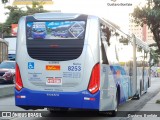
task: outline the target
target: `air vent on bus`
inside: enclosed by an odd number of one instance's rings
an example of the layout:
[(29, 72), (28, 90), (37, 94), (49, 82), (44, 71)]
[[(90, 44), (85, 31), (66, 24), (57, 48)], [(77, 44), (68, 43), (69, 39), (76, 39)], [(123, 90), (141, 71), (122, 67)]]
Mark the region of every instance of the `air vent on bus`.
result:
[(29, 46), (28, 51), (28, 53), (30, 56), (31, 57), (34, 59), (48, 61), (61, 61), (72, 60), (77, 58), (81, 55), (83, 47), (82, 48), (80, 47), (76, 48), (78, 47), (74, 48), (75, 47), (70, 48), (30, 48)]

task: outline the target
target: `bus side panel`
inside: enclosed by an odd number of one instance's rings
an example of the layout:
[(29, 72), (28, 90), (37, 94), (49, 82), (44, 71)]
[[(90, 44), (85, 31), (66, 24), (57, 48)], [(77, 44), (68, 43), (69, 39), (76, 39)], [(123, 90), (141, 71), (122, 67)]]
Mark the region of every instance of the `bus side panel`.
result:
[[(103, 63), (101, 71), (101, 92), (100, 110), (102, 111), (115, 110), (116, 106), (116, 92), (118, 92), (119, 92), (119, 100), (120, 98), (119, 104), (125, 103), (128, 99), (130, 94), (131, 94), (130, 81), (129, 77), (127, 73), (128, 73), (127, 69), (125, 69), (121, 66), (114, 66), (104, 65)], [(119, 87), (119, 91), (118, 91), (118, 87)]]
[(115, 106), (114, 108), (115, 103), (114, 98), (116, 94), (116, 86), (112, 72), (109, 65), (102, 64), (101, 67), (102, 65), (101, 70), (101, 87), (100, 102), (100, 111), (114, 110)]
[(118, 86), (120, 88), (119, 93), (120, 91), (120, 96), (119, 94), (120, 99), (119, 104), (125, 103), (128, 99), (130, 94), (129, 92), (130, 92), (129, 88), (130, 89), (129, 85), (130, 87), (130, 81), (129, 77), (127, 73), (129, 72), (127, 70), (129, 69), (126, 69), (123, 67), (119, 65), (112, 65), (110, 66), (113, 76), (114, 76), (114, 80), (118, 90)]

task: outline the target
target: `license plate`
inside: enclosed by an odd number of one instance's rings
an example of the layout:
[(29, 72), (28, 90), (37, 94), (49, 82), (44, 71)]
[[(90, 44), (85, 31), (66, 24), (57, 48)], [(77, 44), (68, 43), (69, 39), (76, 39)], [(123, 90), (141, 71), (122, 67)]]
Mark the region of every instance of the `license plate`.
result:
[(47, 77), (46, 84), (47, 85), (62, 85), (62, 78), (60, 77), (49, 77), (48, 79)]

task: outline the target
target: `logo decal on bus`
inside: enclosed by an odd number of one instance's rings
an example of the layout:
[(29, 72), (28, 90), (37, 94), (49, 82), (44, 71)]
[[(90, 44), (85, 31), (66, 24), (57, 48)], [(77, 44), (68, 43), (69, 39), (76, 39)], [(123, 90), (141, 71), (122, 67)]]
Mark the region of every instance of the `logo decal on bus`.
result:
[(34, 62), (28, 62), (28, 69), (34, 69)]
[(60, 65), (46, 65), (46, 70), (60, 70)]
[(80, 36), (84, 31), (84, 29), (78, 22), (74, 24), (74, 26), (73, 24), (69, 30), (69, 31), (75, 38), (79, 38), (77, 37)]

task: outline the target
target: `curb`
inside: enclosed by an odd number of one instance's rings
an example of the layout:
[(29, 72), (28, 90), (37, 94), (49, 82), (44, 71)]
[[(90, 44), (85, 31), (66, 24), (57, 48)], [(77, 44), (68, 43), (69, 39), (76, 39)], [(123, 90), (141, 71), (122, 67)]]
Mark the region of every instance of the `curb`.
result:
[(0, 97), (6, 97), (4, 96), (14, 95), (14, 87), (16, 86), (12, 85), (4, 85), (6, 86), (3, 85), (1, 86), (0, 87)]

